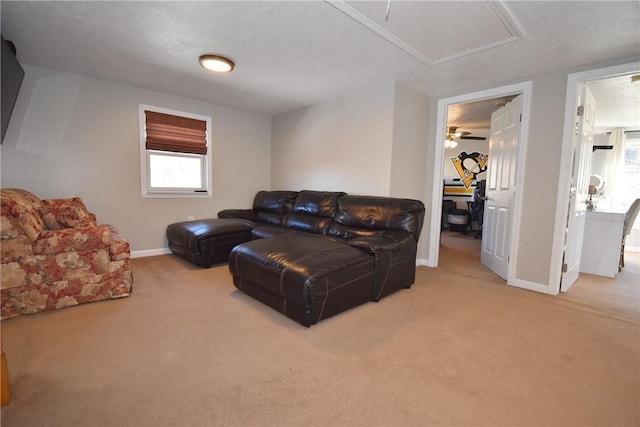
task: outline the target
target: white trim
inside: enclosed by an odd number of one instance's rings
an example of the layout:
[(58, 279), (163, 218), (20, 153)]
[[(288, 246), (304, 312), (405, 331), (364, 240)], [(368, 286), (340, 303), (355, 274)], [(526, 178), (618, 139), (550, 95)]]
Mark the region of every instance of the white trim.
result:
[(539, 283), (527, 281), (519, 279), (515, 279), (510, 285), (528, 290), (534, 291), (547, 294), (557, 295), (557, 292), (553, 292), (553, 290), (546, 284)]
[(132, 251), (130, 254), (130, 258), (138, 258), (154, 256), (162, 255), (171, 254), (171, 252), (169, 248), (161, 248), (157, 249), (153, 249), (136, 251)]
[(455, 59), (502, 45), (523, 39), (525, 34), (521, 27), (502, 3), (498, 1), (485, 1), (486, 4), (502, 24), (510, 36), (500, 40), (473, 48), (468, 49), (462, 52), (438, 59), (434, 59), (425, 55), (392, 33), (391, 32), (351, 6), (343, 0), (326, 0), (324, 1), (362, 25), (394, 45), (417, 60), (430, 67), (436, 65), (451, 61)]
[[(532, 85), (531, 81), (523, 82), (438, 100), (437, 113), (437, 121), (435, 141), (444, 141), (447, 121), (447, 109), (451, 105), (518, 94), (522, 94), (522, 118), (519, 135), (516, 172), (516, 190), (522, 187), (525, 168), (525, 159), (527, 147)], [(428, 266), (434, 267), (438, 265), (442, 208), (442, 189), (444, 162), (444, 144), (436, 143), (434, 158), (432, 192), (432, 214), (430, 226), (429, 256), (427, 260)], [(510, 259), (507, 278), (507, 283), (519, 286), (518, 283), (523, 283), (514, 277), (517, 270), (518, 254), (512, 250), (518, 247), (519, 238), (520, 216), (523, 196), (521, 191), (515, 191), (511, 229), (511, 240), (509, 246)]]
[(429, 266), (428, 261), (428, 260), (421, 258), (417, 259), (416, 260), (416, 266)]
[(551, 263), (549, 275), (549, 293), (555, 294), (559, 293), (562, 274), (562, 262), (564, 250), (565, 231), (567, 219), (567, 211), (569, 203), (569, 188), (565, 183), (570, 182), (573, 157), (573, 136), (576, 113), (578, 106), (578, 87), (588, 81), (640, 72), (640, 63), (636, 62), (569, 74), (567, 80), (563, 134), (559, 176), (553, 238), (551, 252)]

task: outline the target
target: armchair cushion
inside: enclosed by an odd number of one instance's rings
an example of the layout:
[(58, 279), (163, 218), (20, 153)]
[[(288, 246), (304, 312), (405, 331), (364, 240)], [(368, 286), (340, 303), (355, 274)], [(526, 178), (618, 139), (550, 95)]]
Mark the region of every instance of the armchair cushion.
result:
[(43, 205), (39, 210), (47, 229), (52, 230), (56, 230), (68, 228), (92, 226), (96, 224), (96, 218), (94, 214), (89, 212), (80, 197), (65, 199), (51, 199), (43, 200)]
[(70, 228), (96, 225), (88, 212), (77, 206), (64, 206), (43, 206), (39, 211), (43, 219), (45, 225), (48, 230), (58, 230)]
[(3, 189), (2, 194), (0, 233), (2, 239), (14, 238), (21, 235), (27, 236), (31, 241), (35, 241), (44, 227), (44, 223), (39, 212), (42, 202), (30, 193), (19, 189)]

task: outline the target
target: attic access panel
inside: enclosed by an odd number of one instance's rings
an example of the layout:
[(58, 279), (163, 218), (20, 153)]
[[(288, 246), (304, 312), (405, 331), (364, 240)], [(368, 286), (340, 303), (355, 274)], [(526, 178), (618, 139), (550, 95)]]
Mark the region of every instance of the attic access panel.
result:
[[(501, 2), (477, 1), (404, 1), (400, 0), (380, 1), (354, 1), (328, 0), (326, 1), (344, 13), (405, 51), (427, 65), (434, 65), (523, 38), (523, 34)], [(387, 6), (390, 10), (387, 19)]]

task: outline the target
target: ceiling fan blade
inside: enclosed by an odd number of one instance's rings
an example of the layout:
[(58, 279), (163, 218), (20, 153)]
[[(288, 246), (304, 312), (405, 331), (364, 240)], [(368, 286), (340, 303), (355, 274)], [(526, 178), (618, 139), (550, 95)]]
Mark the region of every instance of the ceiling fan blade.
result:
[(475, 140), (484, 140), (488, 139), (486, 137), (472, 136), (461, 136), (460, 139)]

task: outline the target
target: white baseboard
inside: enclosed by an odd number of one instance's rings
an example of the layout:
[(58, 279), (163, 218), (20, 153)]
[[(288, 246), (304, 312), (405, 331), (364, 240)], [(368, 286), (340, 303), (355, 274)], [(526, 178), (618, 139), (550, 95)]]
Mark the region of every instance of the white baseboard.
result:
[(416, 259), (416, 266), (425, 266), (430, 267), (432, 266), (429, 261), (430, 260), (424, 259)]
[(514, 279), (513, 283), (506, 282), (507, 284), (513, 286), (537, 292), (542, 293), (553, 295), (557, 295), (557, 292), (551, 289), (551, 287), (546, 284), (533, 282), (528, 281), (520, 279)]
[(171, 254), (171, 251), (167, 248), (158, 248), (160, 249), (155, 249), (136, 251), (132, 251), (130, 255), (131, 258), (140, 258), (145, 257), (162, 255)]

